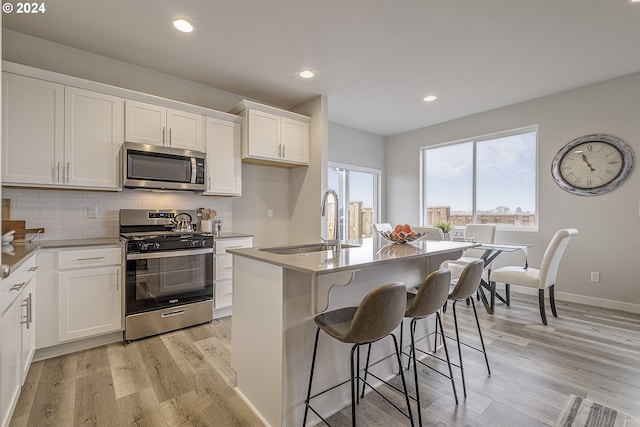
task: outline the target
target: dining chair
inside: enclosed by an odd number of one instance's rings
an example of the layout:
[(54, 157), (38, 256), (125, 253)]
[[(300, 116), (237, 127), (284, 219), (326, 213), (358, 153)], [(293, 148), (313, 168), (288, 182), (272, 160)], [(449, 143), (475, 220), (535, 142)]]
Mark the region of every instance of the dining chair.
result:
[(539, 269), (517, 266), (507, 266), (496, 269), (491, 273), (491, 287), (494, 291), (497, 282), (505, 284), (505, 296), (506, 304), (510, 306), (510, 285), (521, 286), (538, 289), (539, 309), (543, 325), (547, 325), (547, 321), (544, 303), (545, 293), (545, 289), (548, 289), (550, 305), (553, 316), (557, 318), (557, 312), (555, 304), (554, 290), (561, 259), (566, 248), (572, 237), (578, 234), (578, 230), (574, 228), (561, 229), (557, 231), (546, 249)]
[[(496, 229), (496, 225), (490, 224), (467, 224), (465, 227), (464, 239), (472, 239), (478, 243), (494, 243)], [(459, 277), (464, 267), (472, 261), (479, 260), (484, 253), (484, 250), (478, 249), (468, 249), (463, 252), (462, 257), (454, 260), (444, 261), (439, 268), (448, 268), (451, 270), (453, 278)], [(484, 267), (487, 272), (487, 282), (489, 282), (491, 273), (491, 264), (489, 264), (484, 266)]]
[(393, 228), (390, 223), (375, 223), (371, 225), (378, 235), (382, 232), (389, 232), (393, 231)]
[(427, 236), (424, 238), (425, 240), (440, 241), (444, 240), (444, 235), (443, 230), (437, 227), (427, 226), (412, 226), (412, 230), (417, 233), (420, 232), (428, 232)]

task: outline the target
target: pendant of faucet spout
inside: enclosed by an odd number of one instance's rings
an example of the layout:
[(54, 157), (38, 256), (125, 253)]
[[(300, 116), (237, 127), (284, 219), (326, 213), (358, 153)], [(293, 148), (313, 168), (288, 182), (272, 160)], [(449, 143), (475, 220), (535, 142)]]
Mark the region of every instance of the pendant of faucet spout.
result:
[(329, 189), (323, 195), (321, 205), (321, 210), (320, 212), (321, 216), (325, 216), (326, 212), (326, 208), (328, 196), (331, 195), (333, 196), (334, 200), (333, 235), (333, 239), (336, 240), (338, 239), (338, 217), (339, 213), (338, 204), (338, 196), (335, 190)]

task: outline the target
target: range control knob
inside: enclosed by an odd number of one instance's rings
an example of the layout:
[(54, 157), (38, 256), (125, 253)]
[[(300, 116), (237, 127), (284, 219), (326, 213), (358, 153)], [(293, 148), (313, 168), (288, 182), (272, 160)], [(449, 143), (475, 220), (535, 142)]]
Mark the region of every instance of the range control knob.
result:
[(139, 245), (140, 250), (145, 251), (148, 249), (149, 244), (145, 242), (140, 242)]
[(161, 245), (160, 244), (159, 242), (155, 242), (153, 245), (154, 250), (155, 249), (159, 249)]

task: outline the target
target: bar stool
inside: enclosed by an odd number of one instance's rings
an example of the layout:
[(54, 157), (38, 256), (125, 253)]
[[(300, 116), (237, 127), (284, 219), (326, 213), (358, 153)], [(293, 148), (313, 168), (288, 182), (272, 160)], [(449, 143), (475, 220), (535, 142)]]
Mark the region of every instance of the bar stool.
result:
[[(467, 396), (462, 355), (461, 348), (461, 344), (480, 352), (483, 353), (489, 376), (491, 373), (488, 358), (474, 301), (472, 297), (477, 291), (480, 284), (484, 266), (484, 260), (478, 259), (467, 264), (458, 279), (452, 282), (453, 288), (450, 292), (448, 298), (453, 300), (453, 312), (455, 329), (459, 360), (459, 366), (461, 373), (464, 397)], [(478, 348), (460, 341), (459, 331), (456, 312), (456, 303), (460, 301), (465, 301), (470, 302), (473, 309), (479, 336), (482, 348)], [(436, 332), (436, 340), (437, 338), (437, 330)]]
[[(390, 403), (397, 409), (410, 419), (412, 427), (414, 423), (404, 376), (397, 339), (392, 332), (401, 324), (406, 306), (406, 286), (401, 283), (392, 283), (375, 288), (366, 295), (358, 307), (348, 307), (319, 314), (314, 319), (317, 326), (307, 395), (305, 401), (305, 409), (303, 421), (305, 427), (309, 408), (326, 424), (330, 425), (310, 404), (310, 400), (350, 381), (351, 387), (351, 401), (352, 425), (356, 426), (356, 404), (358, 400), (358, 394), (360, 377), (359, 366), (359, 346), (375, 342), (389, 335), (393, 338), (395, 351), (404, 390), (408, 413), (404, 412), (394, 404), (385, 398)], [(340, 342), (352, 344), (350, 364), (351, 372), (350, 379), (311, 396), (312, 384), (316, 358), (319, 334), (321, 330)], [(357, 367), (355, 360), (357, 356)]]
[[(410, 327), (411, 342), (410, 353), (410, 359), (409, 363), (413, 362), (414, 377), (416, 392), (416, 401), (418, 408), (418, 425), (422, 426), (420, 406), (420, 397), (417, 370), (417, 362), (428, 368), (442, 375), (450, 380), (456, 404), (458, 404), (458, 399), (448, 350), (445, 339), (443, 339), (443, 343), (446, 359), (442, 359), (434, 354), (426, 352), (416, 347), (415, 342), (415, 330), (417, 321), (428, 317), (434, 314), (436, 315), (436, 334), (439, 329), (443, 337), (445, 336), (439, 311), (447, 301), (451, 282), (451, 272), (447, 269), (441, 269), (431, 273), (425, 278), (415, 294), (410, 292), (407, 293), (407, 307), (404, 317), (411, 318)], [(448, 370), (448, 375), (438, 370), (416, 358), (416, 351), (433, 357), (439, 360), (447, 362)], [(401, 349), (402, 347), (402, 333), (401, 335)]]
[[(416, 392), (415, 398), (418, 409), (418, 425), (422, 426), (419, 386), (417, 372), (417, 362), (447, 378), (451, 381), (455, 401), (458, 405), (458, 399), (446, 341), (443, 339), (443, 343), (446, 359), (442, 359), (434, 354), (423, 351), (415, 346), (415, 330), (417, 321), (436, 314), (436, 332), (439, 326), (443, 338), (445, 336), (439, 311), (444, 305), (448, 299), (451, 281), (451, 272), (446, 268), (435, 271), (429, 274), (418, 287), (417, 293), (407, 292), (407, 306), (404, 317), (411, 318), (410, 327), (411, 339), (410, 354), (402, 353), (410, 357), (409, 366), (413, 360), (414, 371), (413, 369)], [(438, 370), (416, 358), (416, 351), (430, 356), (447, 363), (449, 375)], [(368, 353), (365, 368), (365, 381), (368, 370), (369, 357)], [(403, 335), (401, 328), (400, 348), (402, 349)], [(372, 374), (377, 380), (384, 381)], [(365, 390), (363, 386), (362, 396)], [(396, 387), (391, 386), (399, 391)]]

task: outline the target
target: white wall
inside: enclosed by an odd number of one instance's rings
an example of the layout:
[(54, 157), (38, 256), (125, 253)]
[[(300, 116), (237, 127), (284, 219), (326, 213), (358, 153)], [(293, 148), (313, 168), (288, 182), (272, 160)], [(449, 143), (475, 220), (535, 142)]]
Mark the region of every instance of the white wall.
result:
[[(607, 133), (621, 138), (630, 144), (635, 153), (636, 161), (640, 163), (640, 74), (627, 76), (406, 133), (389, 138), (386, 149), (387, 157), (387, 216), (391, 223), (416, 223), (420, 222), (419, 201), (419, 147), (535, 124), (539, 125), (538, 142), (538, 195), (539, 229), (538, 233), (524, 232), (503, 232), (497, 234), (496, 241), (534, 243), (534, 247), (529, 250), (529, 265), (537, 266), (549, 241), (558, 228), (575, 227), (580, 231), (567, 249), (559, 275), (556, 291), (559, 299), (567, 299), (640, 312), (640, 292), (637, 285), (640, 275), (640, 263), (635, 261), (640, 250), (640, 168), (638, 164), (626, 183), (611, 193), (590, 197), (572, 195), (562, 190), (553, 182), (550, 171), (553, 157), (563, 145), (578, 137), (595, 133)], [(590, 283), (590, 272), (600, 272), (600, 284)]]
[(339, 124), (330, 122), (329, 127), (328, 156), (329, 161), (354, 165), (382, 170), (381, 197), (382, 203), (380, 215), (381, 222), (386, 222), (386, 206), (384, 203), (386, 191), (386, 161), (385, 138), (381, 136), (373, 134)]

